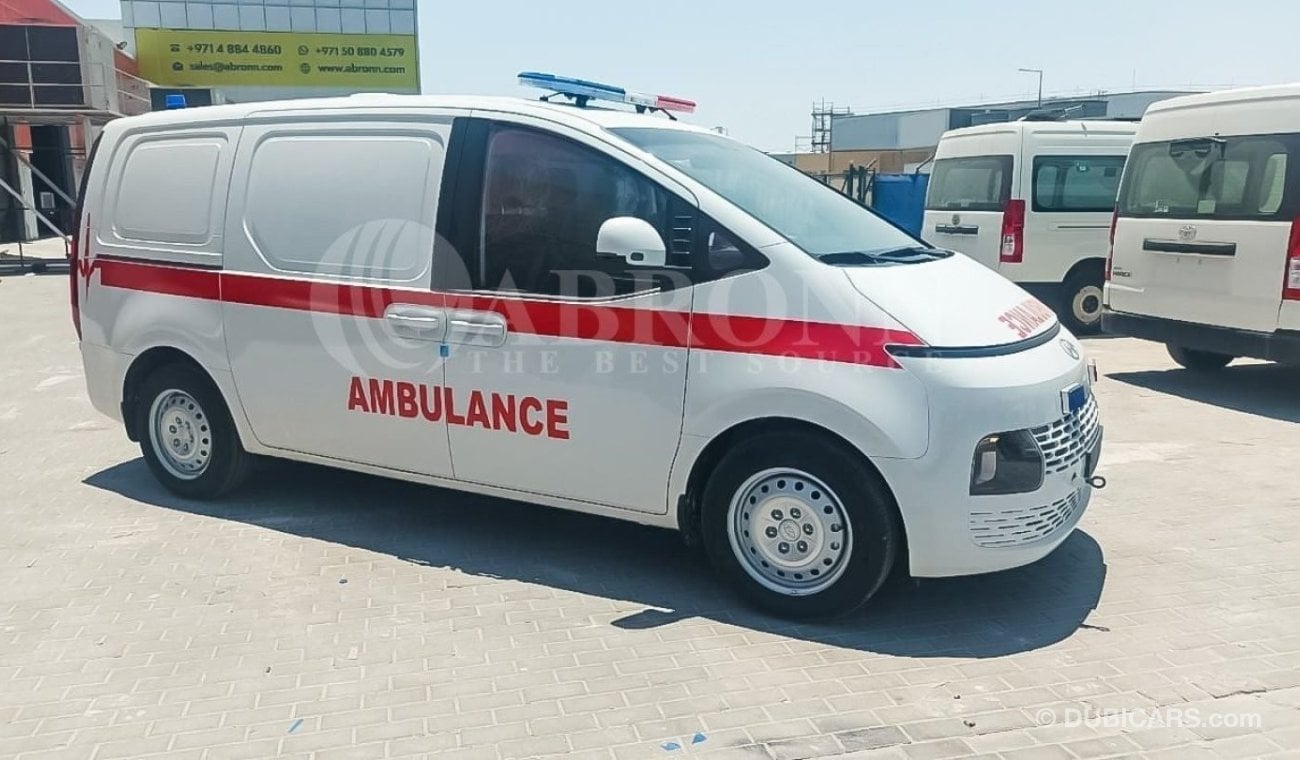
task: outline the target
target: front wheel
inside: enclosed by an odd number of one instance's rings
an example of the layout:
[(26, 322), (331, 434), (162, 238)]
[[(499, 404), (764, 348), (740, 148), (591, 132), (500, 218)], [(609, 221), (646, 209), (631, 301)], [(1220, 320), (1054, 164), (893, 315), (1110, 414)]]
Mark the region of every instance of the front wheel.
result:
[(744, 598), (763, 610), (784, 617), (807, 618), (847, 614), (870, 599), (892, 570), (902, 538), (893, 499), (882, 480), (859, 455), (822, 436), (800, 431), (788, 433), (768, 433), (749, 438), (725, 455), (708, 481), (703, 495), (702, 526), (706, 549), (715, 568)]
[(1222, 369), (1228, 365), (1235, 357), (1229, 355), (1195, 349), (1188, 348), (1168, 343), (1167, 349), (1171, 357), (1178, 364), (1187, 369), (1197, 371), (1210, 371)]
[(190, 366), (174, 364), (160, 368), (145, 379), (138, 393), (136, 429), (142, 432), (140, 444), (145, 461), (156, 478), (170, 491), (186, 498), (211, 499), (223, 495), (238, 486), (246, 476), (250, 465), (250, 455), (243, 449), (229, 411), (218, 390), (202, 372)]

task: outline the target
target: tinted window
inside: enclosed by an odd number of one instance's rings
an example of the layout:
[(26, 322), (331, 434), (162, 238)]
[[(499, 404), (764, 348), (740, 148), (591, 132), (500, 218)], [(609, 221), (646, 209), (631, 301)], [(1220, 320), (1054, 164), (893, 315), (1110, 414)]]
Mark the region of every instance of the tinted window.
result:
[(694, 226), (693, 209), (630, 168), (606, 156), (565, 139), (530, 129), (499, 127), (490, 136), (487, 151), (482, 212), (482, 285), (489, 289), (555, 295), (590, 297), (622, 294), (664, 286), (649, 269), (628, 266), (622, 259), (598, 256), (595, 248), (601, 224), (615, 217), (635, 217), (647, 221), (659, 231), (669, 251), (669, 267), (689, 268)]
[(1013, 160), (1010, 155), (939, 159), (935, 163), (927, 196), (927, 209), (942, 211), (1002, 211), (1010, 197)]
[(918, 241), (852, 200), (784, 163), (734, 140), (716, 135), (681, 130), (652, 128), (630, 128), (612, 130), (636, 146), (652, 154), (723, 197), (813, 256), (859, 252), (876, 252), (918, 246)]
[(1110, 212), (1115, 207), (1125, 156), (1038, 156), (1033, 161), (1033, 210), (1049, 212)]
[(1300, 211), (1300, 135), (1279, 135), (1194, 139), (1134, 145), (1120, 195), (1119, 209), (1123, 215), (1148, 217), (1289, 220)]

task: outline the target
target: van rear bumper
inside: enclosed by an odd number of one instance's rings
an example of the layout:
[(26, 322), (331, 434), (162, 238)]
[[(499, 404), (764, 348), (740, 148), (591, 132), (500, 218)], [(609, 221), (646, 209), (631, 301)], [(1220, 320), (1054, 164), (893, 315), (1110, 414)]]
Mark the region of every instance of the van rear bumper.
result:
[(1269, 333), (1117, 312), (1107, 309), (1102, 314), (1103, 332), (1127, 336), (1237, 357), (1246, 357), (1285, 363), (1300, 363), (1300, 332), (1281, 330)]

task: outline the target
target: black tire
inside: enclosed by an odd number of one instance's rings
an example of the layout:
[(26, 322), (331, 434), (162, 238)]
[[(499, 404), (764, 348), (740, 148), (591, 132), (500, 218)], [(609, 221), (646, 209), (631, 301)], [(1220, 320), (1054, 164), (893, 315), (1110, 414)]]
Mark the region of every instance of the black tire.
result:
[[(140, 385), (134, 410), (136, 429), (139, 433), (141, 451), (150, 470), (163, 486), (179, 496), (201, 500), (215, 499), (236, 489), (247, 476), (253, 459), (243, 448), (226, 403), (210, 379), (200, 369), (184, 364), (169, 364), (154, 370)], [(154, 406), (164, 397), (176, 399), (176, 392), (188, 395), (196, 404), (182, 404), (177, 407), (193, 424), (191, 444), (205, 455), (206, 463), (201, 470), (184, 478), (174, 472), (177, 466), (164, 463), (162, 451), (167, 448), (157, 437), (156, 427), (153, 423)]]
[[(894, 499), (882, 479), (860, 455), (826, 436), (809, 431), (769, 432), (745, 439), (724, 456), (707, 481), (702, 498), (701, 528), (705, 548), (716, 571), (750, 603), (768, 613), (787, 618), (816, 618), (849, 614), (870, 599), (888, 577), (901, 550), (903, 536)], [(774, 471), (791, 471), (810, 476), (830, 492), (822, 497), (839, 504), (848, 520), (847, 553), (834, 562), (838, 575), (827, 587), (795, 594), (773, 590), (750, 573), (769, 572), (739, 558), (745, 547), (733, 548), (732, 498), (743, 504), (756, 477), (780, 478), (780, 474), (762, 475)], [(813, 555), (813, 563), (797, 577), (810, 579), (825, 560)], [(751, 525), (751, 515), (738, 506), (740, 525)], [(772, 495), (771, 500), (756, 502), (761, 509), (778, 497), (793, 497), (792, 493)], [(761, 555), (750, 545), (750, 551), (761, 564)], [(772, 540), (781, 540), (786, 535), (779, 531)], [(737, 535), (737, 542), (750, 540)]]
[(1104, 277), (1104, 269), (1100, 267), (1083, 267), (1066, 278), (1062, 286), (1058, 312), (1065, 327), (1076, 335), (1092, 335), (1100, 332), (1103, 297)]
[(1188, 348), (1172, 344), (1167, 344), (1168, 353), (1175, 362), (1184, 368), (1195, 371), (1211, 371), (1220, 370), (1227, 366), (1235, 357), (1229, 355)]

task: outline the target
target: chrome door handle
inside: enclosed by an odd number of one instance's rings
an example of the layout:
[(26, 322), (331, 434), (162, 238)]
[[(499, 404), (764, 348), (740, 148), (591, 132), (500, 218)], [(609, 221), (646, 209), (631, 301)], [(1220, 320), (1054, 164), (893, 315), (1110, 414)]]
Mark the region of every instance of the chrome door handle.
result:
[(508, 331), (504, 317), (494, 313), (479, 314), (469, 313), (460, 313), (451, 315), (448, 325), (448, 342), (491, 347), (499, 347), (505, 344)]
[(385, 309), (384, 320), (390, 324), (395, 332), (406, 337), (429, 340), (441, 338), (444, 326), (444, 316), (442, 311), (413, 305), (394, 304)]

